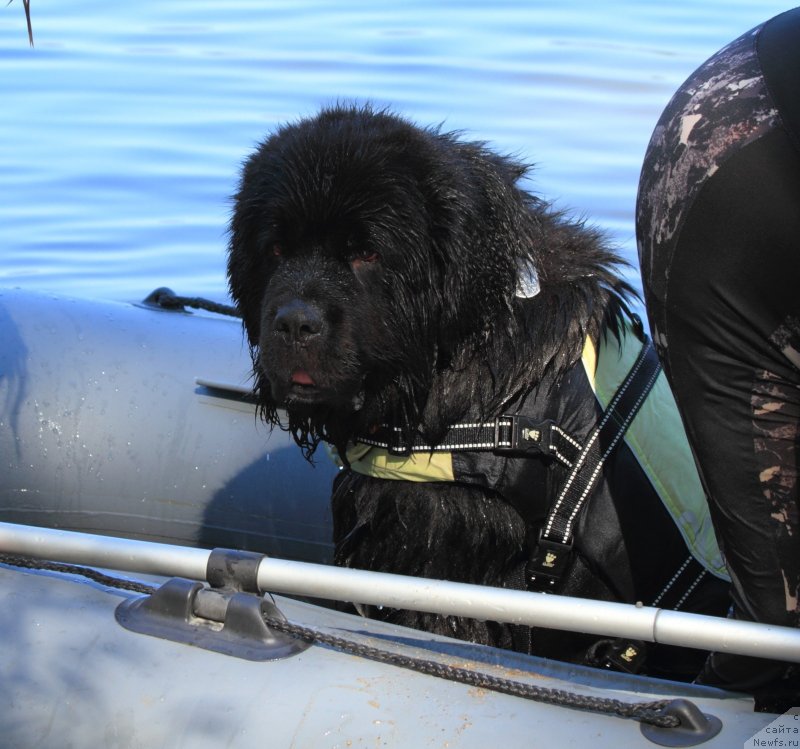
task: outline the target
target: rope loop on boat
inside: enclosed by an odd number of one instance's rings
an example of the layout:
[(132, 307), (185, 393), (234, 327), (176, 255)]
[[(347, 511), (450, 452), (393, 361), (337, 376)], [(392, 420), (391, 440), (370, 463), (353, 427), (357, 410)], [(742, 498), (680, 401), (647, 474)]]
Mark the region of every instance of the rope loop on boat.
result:
[(177, 296), (170, 288), (161, 287), (156, 289), (147, 296), (143, 303), (149, 306), (153, 306), (172, 311), (185, 311), (184, 307), (206, 310), (214, 313), (234, 317), (241, 317), (241, 313), (236, 306), (222, 304), (200, 297)]

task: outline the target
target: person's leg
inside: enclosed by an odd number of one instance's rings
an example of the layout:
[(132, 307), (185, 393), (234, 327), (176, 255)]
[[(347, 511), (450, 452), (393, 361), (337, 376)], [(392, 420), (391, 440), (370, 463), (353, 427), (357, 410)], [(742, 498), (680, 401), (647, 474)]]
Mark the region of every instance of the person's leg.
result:
[[(735, 615), (741, 618), (792, 626), (800, 626), (800, 523), (798, 519), (797, 445), (800, 433), (800, 155), (792, 128), (787, 127), (761, 69), (758, 33), (744, 36), (703, 65), (676, 95), (658, 125), (645, 160), (637, 212), (637, 230), (648, 315), (709, 499), (714, 523), (732, 577)], [(787, 666), (714, 654), (699, 680), (752, 692), (782, 677)], [(778, 23), (779, 35), (770, 34), (773, 62), (785, 62), (772, 43), (794, 39), (792, 53), (800, 48), (800, 12)]]
[[(779, 131), (741, 149), (705, 184), (689, 212), (669, 269), (668, 298), (663, 314), (666, 345), (664, 360), (711, 505), (712, 516), (732, 578), (737, 617), (797, 627), (800, 548), (798, 516), (797, 444), (800, 431), (800, 359), (792, 344), (800, 348), (800, 246), (800, 179), (778, 179), (792, 168), (800, 176), (800, 157), (786, 148), (786, 136)], [(733, 688), (752, 690), (768, 673), (754, 673), (753, 664), (742, 661), (737, 668), (718, 655), (712, 661), (712, 674)]]

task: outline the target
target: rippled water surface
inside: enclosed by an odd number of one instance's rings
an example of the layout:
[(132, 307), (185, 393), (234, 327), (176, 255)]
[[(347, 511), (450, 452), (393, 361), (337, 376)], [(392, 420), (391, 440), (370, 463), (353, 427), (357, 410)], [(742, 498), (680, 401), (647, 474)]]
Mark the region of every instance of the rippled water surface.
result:
[(531, 186), (562, 207), (571, 207), (609, 231), (628, 258), (634, 260), (633, 213), (639, 168), (652, 128), (673, 91), (706, 57), (746, 30), (793, 5), (784, 2), (720, 0), (649, 2), (641, 0), (501, 0), (496, 3), (407, 0), (401, 3), (243, 0), (113, 3), (85, 0), (32, 0), (35, 48), (29, 49), (21, 0), (0, 6), (0, 284), (124, 300), (141, 298), (156, 286), (169, 285), (180, 293), (226, 298), (224, 263), (227, 220), (238, 167), (247, 152), (274, 126), (338, 100), (367, 100), (392, 107), (422, 124), (440, 123), (539, 164)]

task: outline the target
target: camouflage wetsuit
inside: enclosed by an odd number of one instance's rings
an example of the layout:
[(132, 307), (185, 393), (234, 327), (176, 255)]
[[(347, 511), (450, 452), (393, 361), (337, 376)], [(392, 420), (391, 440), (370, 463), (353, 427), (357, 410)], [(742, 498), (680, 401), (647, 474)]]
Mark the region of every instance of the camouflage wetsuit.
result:
[[(734, 615), (739, 618), (800, 627), (800, 524), (798, 520), (798, 441), (800, 437), (800, 9), (782, 14), (740, 37), (703, 64), (674, 95), (655, 129), (643, 165), (637, 207), (637, 234), (646, 301), (652, 332), (675, 395), (710, 503), (714, 523), (734, 584)], [(798, 668), (714, 654), (700, 680), (746, 691), (793, 684)]]

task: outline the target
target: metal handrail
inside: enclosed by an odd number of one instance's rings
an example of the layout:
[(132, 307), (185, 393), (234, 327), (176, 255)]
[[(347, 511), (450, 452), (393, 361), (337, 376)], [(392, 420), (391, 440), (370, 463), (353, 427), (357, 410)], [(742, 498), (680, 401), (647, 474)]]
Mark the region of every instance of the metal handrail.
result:
[[(439, 614), (612, 636), (800, 663), (800, 629), (709, 616), (649, 607), (490, 587), (263, 557), (258, 566), (257, 581), (261, 592), (281, 593), (430, 612)], [(205, 580), (210, 550), (0, 522), (0, 552), (132, 572)]]

